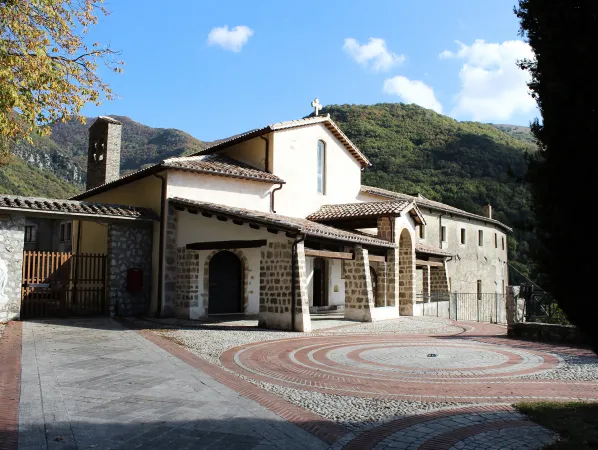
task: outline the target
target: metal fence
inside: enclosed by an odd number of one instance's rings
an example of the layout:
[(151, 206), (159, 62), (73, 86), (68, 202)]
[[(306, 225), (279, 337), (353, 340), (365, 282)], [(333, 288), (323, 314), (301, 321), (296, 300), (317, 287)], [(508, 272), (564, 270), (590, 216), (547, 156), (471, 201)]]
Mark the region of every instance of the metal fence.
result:
[(425, 316), (431, 316), (444, 317), (456, 320), (498, 323), (506, 323), (506, 296), (498, 293), (434, 293), (430, 295), (418, 295), (416, 299), (416, 307), (419, 314)]

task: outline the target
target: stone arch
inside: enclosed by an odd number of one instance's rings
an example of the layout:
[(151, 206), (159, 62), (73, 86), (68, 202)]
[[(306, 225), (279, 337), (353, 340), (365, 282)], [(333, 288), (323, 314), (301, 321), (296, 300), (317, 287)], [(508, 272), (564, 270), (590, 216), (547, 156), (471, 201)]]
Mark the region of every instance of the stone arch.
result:
[(414, 280), (415, 263), (414, 259), (413, 238), (409, 230), (405, 228), (401, 232), (399, 236), (399, 311), (400, 315), (413, 315), (413, 305), (415, 297), (414, 292), (415, 285)]
[(242, 279), (241, 283), (243, 291), (243, 310), (246, 314), (249, 301), (249, 278), (248, 274), (249, 270), (249, 264), (246, 256), (241, 250), (235, 249), (219, 250), (221, 249), (210, 252), (206, 258), (204, 265), (204, 273), (202, 297), (204, 310), (206, 315), (208, 314), (209, 300), (209, 272), (210, 262), (215, 255), (223, 251), (227, 251), (236, 255), (240, 259), (242, 266)]

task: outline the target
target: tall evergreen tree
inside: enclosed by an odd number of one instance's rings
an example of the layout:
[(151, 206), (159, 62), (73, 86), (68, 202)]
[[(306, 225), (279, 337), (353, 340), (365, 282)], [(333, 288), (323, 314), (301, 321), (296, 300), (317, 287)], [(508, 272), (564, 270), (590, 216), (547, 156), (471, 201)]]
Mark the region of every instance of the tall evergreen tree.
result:
[(549, 288), (572, 323), (578, 326), (590, 341), (594, 351), (598, 352), (598, 290), (593, 283), (598, 274), (595, 216), (598, 199), (598, 167), (597, 163), (598, 135), (598, 63), (595, 44), (598, 40), (598, 0), (520, 0), (515, 12), (520, 19), (522, 36), (526, 37), (535, 54), (535, 60), (521, 62), (521, 67), (531, 73), (532, 79), (529, 86), (538, 104), (542, 119), (533, 123), (533, 131), (542, 148), (531, 167), (530, 172), (540, 237), (548, 252), (542, 259), (544, 270), (549, 276)]

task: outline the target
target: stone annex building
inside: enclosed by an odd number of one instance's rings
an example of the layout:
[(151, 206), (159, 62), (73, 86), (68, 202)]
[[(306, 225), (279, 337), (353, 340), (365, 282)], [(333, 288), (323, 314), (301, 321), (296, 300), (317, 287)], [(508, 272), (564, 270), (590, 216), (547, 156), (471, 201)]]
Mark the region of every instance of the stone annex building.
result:
[[(507, 257), (507, 226), (493, 219), (489, 204), (483, 217), (435, 201), (362, 185), (361, 174), (371, 164), (329, 116), (317, 116), (273, 124), (232, 137), (193, 155), (169, 159), (120, 178), (121, 122), (102, 116), (90, 127), (89, 141), (87, 191), (68, 201), (0, 196), (0, 320), (61, 312), (76, 313), (87, 303), (95, 313), (115, 315), (150, 315), (196, 319), (219, 314), (259, 315), (260, 325), (271, 328), (311, 331), (310, 311), (341, 308), (347, 318), (366, 322), (424, 313), (428, 298), (448, 300), (448, 292), (504, 294), (508, 282)], [(55, 221), (71, 253), (57, 253), (52, 264), (24, 247), (49, 219)], [(448, 314), (448, 301), (436, 303), (436, 314)], [(102, 258), (90, 269), (84, 268), (90, 258)]]

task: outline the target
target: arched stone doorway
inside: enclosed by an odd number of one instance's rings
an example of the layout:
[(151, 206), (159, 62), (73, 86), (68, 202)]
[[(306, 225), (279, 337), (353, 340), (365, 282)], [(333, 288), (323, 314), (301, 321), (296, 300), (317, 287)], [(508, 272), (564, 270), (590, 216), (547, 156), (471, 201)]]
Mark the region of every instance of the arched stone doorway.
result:
[(403, 229), (400, 235), (399, 242), (399, 311), (400, 315), (413, 315), (414, 289), (414, 278), (415, 264), (413, 252), (412, 237), (407, 229)]
[(235, 254), (229, 251), (220, 251), (213, 256), (209, 262), (209, 295), (208, 314), (236, 314), (244, 312), (243, 277), (243, 264), (240, 258)]

